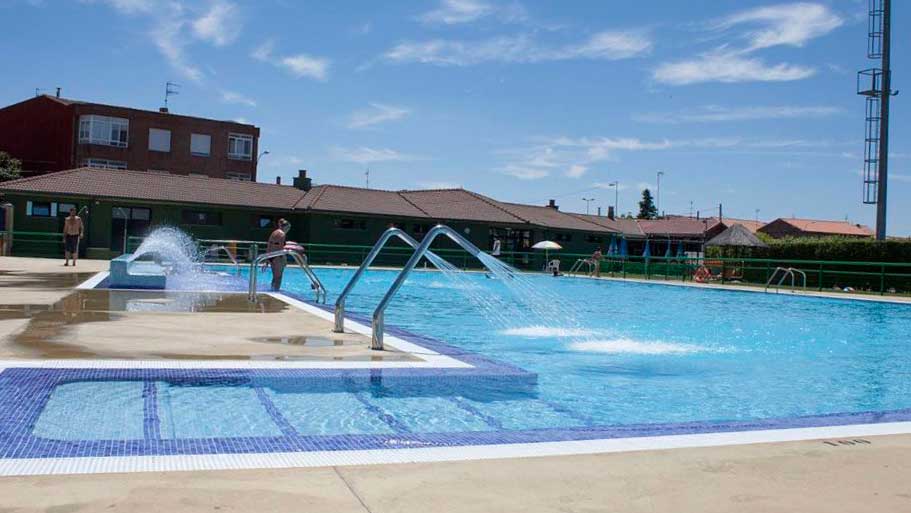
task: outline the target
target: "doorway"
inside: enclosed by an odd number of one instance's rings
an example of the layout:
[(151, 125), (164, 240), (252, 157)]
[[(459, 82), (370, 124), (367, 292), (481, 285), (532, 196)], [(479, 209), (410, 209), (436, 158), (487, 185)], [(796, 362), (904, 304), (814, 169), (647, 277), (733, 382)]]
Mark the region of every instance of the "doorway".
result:
[(134, 248), (127, 248), (129, 237), (144, 235), (150, 225), (151, 212), (149, 208), (113, 206), (112, 211), (111, 238), (111, 245), (110, 249), (115, 252), (124, 253), (129, 249), (136, 249)]

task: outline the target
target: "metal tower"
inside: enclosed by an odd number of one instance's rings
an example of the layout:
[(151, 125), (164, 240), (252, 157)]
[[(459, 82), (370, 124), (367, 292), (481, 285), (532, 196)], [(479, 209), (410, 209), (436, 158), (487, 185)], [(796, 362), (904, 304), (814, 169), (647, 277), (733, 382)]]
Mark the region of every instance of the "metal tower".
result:
[(876, 240), (886, 239), (886, 229), (888, 160), (889, 99), (894, 94), (891, 89), (890, 49), (891, 29), (891, 0), (869, 0), (868, 33), (868, 43), (867, 54), (869, 59), (879, 59), (881, 66), (860, 71), (857, 76), (857, 94), (865, 96), (865, 137), (863, 183), (863, 203), (877, 205), (876, 232)]

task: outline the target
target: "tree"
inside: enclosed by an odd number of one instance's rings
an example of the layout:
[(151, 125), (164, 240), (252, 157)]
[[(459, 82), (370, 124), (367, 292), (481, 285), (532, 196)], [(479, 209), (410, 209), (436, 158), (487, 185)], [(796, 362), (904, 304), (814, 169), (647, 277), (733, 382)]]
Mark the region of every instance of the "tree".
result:
[(642, 199), (639, 203), (639, 210), (638, 219), (654, 219), (658, 217), (658, 212), (654, 202), (653, 197), (649, 189), (647, 188), (642, 191)]
[(21, 178), (21, 161), (14, 158), (6, 152), (0, 151), (0, 182), (2, 182)]

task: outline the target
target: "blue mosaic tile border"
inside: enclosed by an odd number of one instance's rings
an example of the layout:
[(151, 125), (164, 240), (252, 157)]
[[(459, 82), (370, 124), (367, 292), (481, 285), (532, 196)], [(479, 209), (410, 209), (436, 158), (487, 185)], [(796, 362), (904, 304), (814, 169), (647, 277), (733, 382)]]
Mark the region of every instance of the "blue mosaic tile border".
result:
[[(263, 389), (274, 376), (262, 381), (255, 371), (215, 370), (121, 369), (108, 370), (52, 369), (6, 369), (0, 376), (0, 459), (163, 455), (189, 455), (412, 448), (547, 442), (758, 430), (911, 421), (911, 409), (880, 412), (865, 412), (750, 421), (645, 424), (501, 431), (494, 423), (489, 431), (434, 433), (412, 433), (395, 419), (388, 419), (394, 434), (348, 435), (301, 435), (271, 402)], [(240, 385), (253, 387), (269, 415), (282, 432), (282, 436), (186, 439), (162, 439), (157, 425), (155, 381), (197, 385)], [(54, 440), (33, 436), (32, 430), (54, 388), (61, 383), (86, 380), (143, 380), (144, 438), (134, 440)], [(374, 385), (377, 381), (373, 376), (328, 376), (308, 380), (307, 386), (319, 382), (326, 386)], [(391, 386), (399, 386), (394, 379)]]

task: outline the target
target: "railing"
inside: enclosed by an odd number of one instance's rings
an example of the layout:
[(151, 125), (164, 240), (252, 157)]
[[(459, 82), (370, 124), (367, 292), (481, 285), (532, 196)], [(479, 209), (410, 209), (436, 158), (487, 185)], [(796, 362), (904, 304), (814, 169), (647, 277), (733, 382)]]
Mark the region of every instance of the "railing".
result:
[[(398, 237), (415, 250), (419, 247), (419, 243), (405, 232), (398, 228), (389, 228), (379, 238), (338, 297), (335, 304), (334, 319), (334, 332), (339, 333), (344, 332), (344, 322), (345, 302), (348, 295), (353, 289), (366, 270), (373, 262), (389, 240), (393, 237)], [(431, 261), (440, 262), (442, 259), (431, 252), (427, 251), (426, 255)]]
[(240, 274), (240, 268), (239, 263), (228, 247), (224, 246), (218, 246), (214, 245), (209, 247), (205, 250), (204, 255), (208, 255), (214, 252), (216, 255), (221, 252), (225, 253), (230, 261), (231, 261), (235, 269), (235, 274)]
[(789, 276), (791, 279), (791, 289), (796, 288), (795, 284), (797, 275), (802, 276), (802, 288), (806, 289), (807, 276), (805, 272), (799, 269), (791, 267), (776, 267), (776, 268), (771, 277), (767, 281), (765, 287), (766, 292), (770, 288), (772, 283), (776, 277), (781, 276), (775, 286), (776, 292), (780, 291), (781, 286)]
[(588, 270), (587, 274), (593, 274), (594, 262), (591, 258), (578, 258), (570, 269), (567, 274), (574, 275), (580, 272), (583, 265), (588, 265)]
[(371, 349), (378, 350), (383, 350), (384, 314), (386, 308), (420, 260), (428, 251), (430, 246), (439, 235), (445, 235), (471, 255), (476, 258), (481, 254), (481, 250), (450, 227), (443, 225), (438, 225), (428, 231), (420, 245), (415, 250), (386, 293), (374, 311), (372, 319), (372, 330)]
[(309, 266), (307, 260), (306, 256), (292, 250), (283, 249), (267, 253), (259, 256), (250, 263), (250, 276), (248, 298), (250, 302), (255, 302), (257, 295), (257, 286), (258, 276), (257, 267), (264, 261), (274, 258), (282, 258), (291, 256), (304, 272), (311, 282), (311, 288), (315, 290), (317, 302), (326, 303), (327, 291), (319, 279)]

